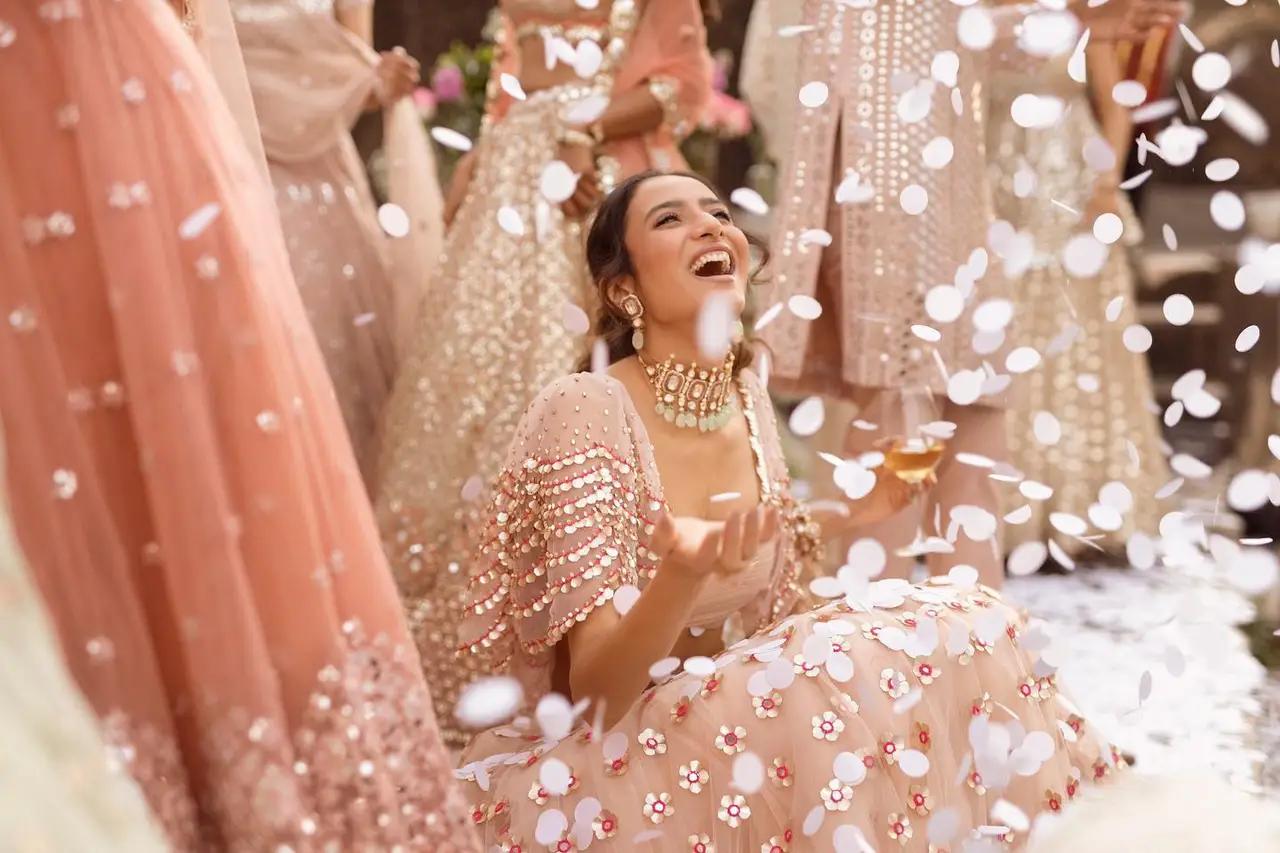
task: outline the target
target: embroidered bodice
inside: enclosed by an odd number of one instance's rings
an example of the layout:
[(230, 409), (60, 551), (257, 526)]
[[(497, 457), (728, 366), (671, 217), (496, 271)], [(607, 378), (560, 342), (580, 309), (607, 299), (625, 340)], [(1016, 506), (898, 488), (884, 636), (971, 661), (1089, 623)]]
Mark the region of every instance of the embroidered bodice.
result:
[[(608, 605), (621, 587), (643, 587), (653, 575), (658, 561), (648, 548), (656, 520), (664, 505), (663, 491), (648, 435), (633, 402), (617, 379), (593, 374), (576, 374), (552, 383), (526, 413), (495, 491), (489, 522), (481, 539), (481, 557), (472, 572), (470, 603), (460, 635), (464, 652), (489, 655), (496, 670), (509, 670), (525, 683), (526, 698), (533, 702), (548, 689), (550, 650), (597, 607)], [(707, 587), (698, 603), (695, 625), (710, 628), (735, 613), (748, 633), (789, 612), (798, 597), (797, 579), (803, 561), (813, 553), (812, 531), (803, 510), (792, 501), (772, 408), (758, 378), (745, 370), (737, 380), (757, 465), (762, 500), (780, 507), (783, 519), (778, 540), (749, 569)]]

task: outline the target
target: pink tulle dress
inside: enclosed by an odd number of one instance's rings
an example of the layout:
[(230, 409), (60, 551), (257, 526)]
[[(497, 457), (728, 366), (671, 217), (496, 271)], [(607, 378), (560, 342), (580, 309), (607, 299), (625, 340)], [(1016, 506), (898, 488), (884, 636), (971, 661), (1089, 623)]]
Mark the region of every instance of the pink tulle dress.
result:
[(70, 672), (106, 726), (117, 757), (135, 775), (176, 851), (467, 851), (479, 851), (437, 733), (432, 708), (322, 359), (298, 298), (268, 188), (207, 68), (171, 10), (158, 0), (0, 0), (0, 317), (0, 415), (5, 423), (14, 527), (61, 639)]

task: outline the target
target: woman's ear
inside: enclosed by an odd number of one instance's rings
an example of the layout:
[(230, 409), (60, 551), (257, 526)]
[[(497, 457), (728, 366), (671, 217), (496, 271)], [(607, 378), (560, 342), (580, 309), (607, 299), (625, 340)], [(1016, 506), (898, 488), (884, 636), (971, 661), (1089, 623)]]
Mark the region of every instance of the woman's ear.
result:
[(603, 290), (606, 299), (615, 306), (621, 307), (625, 298), (630, 295), (637, 295), (634, 279), (629, 275), (623, 275), (606, 284)]

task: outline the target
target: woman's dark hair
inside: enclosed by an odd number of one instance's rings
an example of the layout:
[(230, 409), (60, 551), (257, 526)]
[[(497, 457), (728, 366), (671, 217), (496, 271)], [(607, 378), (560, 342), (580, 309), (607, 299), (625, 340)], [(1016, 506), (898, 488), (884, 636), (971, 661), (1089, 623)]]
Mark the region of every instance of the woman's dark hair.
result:
[[(594, 337), (605, 342), (610, 365), (636, 354), (632, 341), (633, 323), (621, 305), (611, 299), (610, 286), (622, 277), (635, 275), (631, 257), (625, 242), (627, 215), (639, 186), (650, 179), (665, 176), (681, 176), (697, 180), (723, 200), (723, 195), (705, 177), (689, 172), (668, 172), (649, 170), (631, 177), (621, 182), (604, 198), (596, 212), (587, 237), (585, 252), (590, 275), (595, 287), (599, 307), (594, 329)], [(749, 284), (755, 284), (770, 258), (767, 243), (748, 233), (747, 238), (758, 259), (748, 277)], [(751, 365), (753, 353), (752, 341), (748, 334), (734, 344), (735, 372)], [(591, 369), (591, 357), (589, 353), (577, 367), (582, 373)], [(744, 312), (743, 323), (745, 328), (750, 329), (749, 317)]]

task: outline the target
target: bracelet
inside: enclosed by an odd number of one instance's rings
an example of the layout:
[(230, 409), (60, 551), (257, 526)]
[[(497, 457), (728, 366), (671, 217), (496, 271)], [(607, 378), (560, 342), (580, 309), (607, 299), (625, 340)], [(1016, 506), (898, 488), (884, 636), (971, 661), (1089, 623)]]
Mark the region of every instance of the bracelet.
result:
[(562, 128), (558, 136), (558, 141), (564, 143), (587, 148), (592, 149), (596, 148), (597, 143), (593, 136), (581, 130), (573, 128)]

